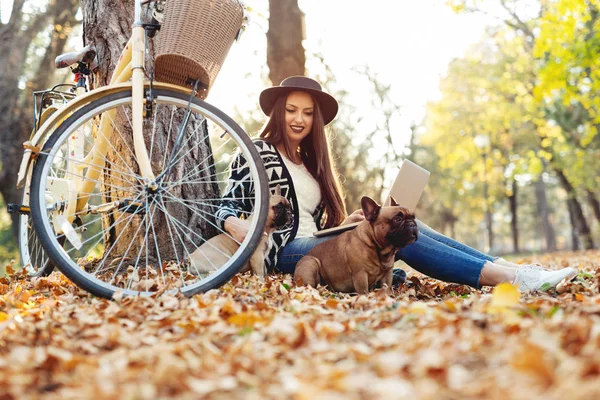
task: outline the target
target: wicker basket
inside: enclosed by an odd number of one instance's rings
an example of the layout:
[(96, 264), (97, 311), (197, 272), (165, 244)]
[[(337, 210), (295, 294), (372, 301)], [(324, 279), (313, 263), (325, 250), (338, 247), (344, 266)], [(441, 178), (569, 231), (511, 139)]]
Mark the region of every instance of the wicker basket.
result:
[(165, 82), (183, 86), (192, 87), (195, 80), (199, 79), (205, 90), (199, 90), (196, 96), (204, 98), (208, 95), (208, 91), (213, 84), (225, 58), (242, 25), (244, 12), (243, 7), (238, 0), (168, 0), (165, 5), (164, 18), (157, 44), (154, 74), (157, 81)]

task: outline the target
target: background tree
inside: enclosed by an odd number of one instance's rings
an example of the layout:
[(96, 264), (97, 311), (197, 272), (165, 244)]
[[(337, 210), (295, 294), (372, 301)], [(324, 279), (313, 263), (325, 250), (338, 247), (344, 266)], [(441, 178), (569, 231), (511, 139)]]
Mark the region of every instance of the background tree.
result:
[[(497, 5), (502, 12), (496, 14), (496, 17), (523, 39), (523, 49), (535, 61), (528, 64), (525, 69), (525, 83), (528, 93), (520, 98), (530, 102), (529, 112), (537, 134), (538, 148), (537, 155), (545, 160), (564, 191), (566, 192), (566, 205), (574, 233), (573, 237), (581, 241), (586, 249), (594, 247), (592, 233), (577, 192), (579, 183), (573, 173), (580, 168), (569, 164), (569, 160), (563, 156), (568, 153), (577, 153), (565, 136), (564, 127), (557, 126), (555, 110), (547, 105), (564, 104), (568, 108), (568, 102), (541, 100), (540, 93), (544, 91), (539, 89), (540, 77), (548, 64), (547, 56), (552, 59), (547, 52), (541, 58), (539, 42), (544, 42), (544, 37), (554, 37), (551, 21), (567, 21), (567, 26), (562, 30), (568, 32), (574, 29), (593, 29), (595, 22), (594, 12), (598, 1), (586, 2), (582, 0), (538, 1), (519, 2), (514, 0), (501, 0), (486, 3), (476, 0), (453, 0), (448, 3), (458, 12), (473, 12), (490, 14), (490, 9)], [(565, 85), (571, 84), (566, 75), (549, 74)], [(580, 33), (585, 40), (593, 40), (593, 35)], [(592, 195), (588, 195), (593, 209), (595, 206), (593, 190)], [(574, 57), (585, 64), (585, 57)], [(583, 156), (575, 155), (576, 160), (582, 160)], [(573, 242), (572, 247), (577, 248), (579, 243)], [(544, 35), (544, 25), (548, 31)], [(580, 28), (584, 24), (587, 28)], [(577, 69), (570, 69), (576, 73)], [(588, 138), (594, 136), (589, 133)], [(587, 22), (581, 25), (580, 21)], [(584, 7), (583, 3), (589, 5)]]
[[(75, 0), (52, 0), (45, 4), (36, 3), (38, 7), (24, 0), (15, 0), (11, 14), (7, 24), (0, 24), (0, 52), (3, 56), (0, 65), (0, 124), (3, 128), (0, 132), (0, 166), (0, 192), (5, 203), (19, 203), (21, 199), (16, 187), (16, 181), (20, 158), (23, 151), (22, 143), (28, 139), (33, 128), (33, 104), (32, 95), (33, 91), (46, 89), (54, 77), (54, 60), (57, 55), (63, 52), (70, 32), (78, 22), (75, 17), (79, 2)], [(17, 215), (13, 215), (13, 230), (16, 236), (18, 226)], [(24, 13), (25, 6), (33, 7), (33, 13)], [(40, 59), (38, 52), (44, 54)]]
[(278, 85), (284, 79), (289, 76), (298, 75), (304, 75), (305, 71), (305, 52), (301, 41), (305, 38), (304, 29), (304, 14), (300, 9), (298, 5), (298, 0), (269, 0), (269, 28), (266, 34), (267, 38), (267, 64), (269, 68), (269, 78), (273, 85)]

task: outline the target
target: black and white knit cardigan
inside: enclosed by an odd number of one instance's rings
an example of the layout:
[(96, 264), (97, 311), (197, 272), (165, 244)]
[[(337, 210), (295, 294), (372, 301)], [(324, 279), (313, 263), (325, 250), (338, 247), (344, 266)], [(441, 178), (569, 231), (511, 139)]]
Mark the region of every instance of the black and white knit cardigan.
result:
[[(280, 185), (282, 196), (286, 197), (290, 203), (293, 215), (293, 221), (289, 224), (274, 232), (272, 236), (271, 249), (265, 261), (268, 271), (272, 272), (276, 270), (277, 264), (284, 246), (295, 238), (298, 229), (299, 217), (297, 212), (298, 206), (296, 191), (303, 188), (295, 188), (290, 174), (277, 149), (272, 145), (260, 140), (255, 140), (254, 144), (258, 150), (264, 164), (269, 182), (270, 192), (274, 193), (276, 186)], [(226, 190), (223, 196), (220, 206), (215, 215), (217, 224), (223, 229), (225, 219), (231, 216), (239, 217), (248, 215), (252, 212), (254, 205), (254, 184), (250, 175), (250, 170), (246, 160), (242, 155), (238, 153), (231, 165), (231, 172)], [(323, 229), (322, 222), (325, 203), (321, 202), (312, 215), (318, 230)]]

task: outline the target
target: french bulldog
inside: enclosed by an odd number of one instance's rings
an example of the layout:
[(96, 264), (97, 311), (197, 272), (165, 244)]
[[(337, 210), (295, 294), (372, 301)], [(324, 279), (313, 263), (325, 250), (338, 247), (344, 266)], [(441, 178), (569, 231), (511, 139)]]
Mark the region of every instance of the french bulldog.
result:
[[(269, 204), (269, 208), (265, 231), (266, 235), (262, 237), (256, 249), (246, 264), (241, 268), (240, 272), (245, 272), (249, 270), (261, 278), (265, 278), (266, 270), (264, 262), (265, 257), (269, 250), (270, 237), (275, 230), (291, 222), (292, 218), (290, 203), (285, 197), (281, 196), (281, 189), (278, 184), (274, 194), (270, 195)], [(206, 273), (213, 271), (225, 264), (238, 249), (240, 245), (229, 235), (224, 233), (215, 236), (210, 239), (191, 254), (191, 265), (190, 272), (195, 273), (199, 272)], [(248, 217), (250, 221), (254, 214)]]
[(317, 245), (297, 263), (293, 279), (299, 284), (303, 283), (315, 287), (319, 284), (328, 285), (331, 289), (341, 292), (365, 294), (380, 281), (388, 294), (391, 290), (393, 277), (392, 272), (396, 253), (399, 249), (416, 241), (418, 232), (414, 213), (398, 205), (395, 199), (391, 198), (391, 206), (383, 207), (366, 195), (361, 200), (361, 205), (365, 218), (356, 228), (345, 232), (332, 239)]

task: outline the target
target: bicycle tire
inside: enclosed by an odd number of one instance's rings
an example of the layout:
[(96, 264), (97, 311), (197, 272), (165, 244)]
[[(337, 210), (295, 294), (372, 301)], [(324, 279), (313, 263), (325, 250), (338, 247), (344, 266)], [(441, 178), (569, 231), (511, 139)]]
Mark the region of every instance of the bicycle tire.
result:
[[(262, 238), (267, 216), (269, 192), (267, 176), (262, 161), (254, 144), (242, 128), (223, 112), (202, 100), (168, 89), (155, 89), (152, 115), (159, 115), (159, 110), (171, 112), (170, 123), (145, 118), (144, 128), (152, 140), (145, 139), (156, 176), (168, 169), (166, 177), (177, 176), (174, 181), (162, 180), (158, 189), (149, 187), (134, 169), (124, 171), (130, 165), (124, 160), (127, 142), (131, 141), (130, 132), (119, 132), (130, 122), (131, 88), (124, 89), (100, 98), (79, 109), (59, 126), (46, 142), (33, 170), (31, 200), (33, 222), (41, 243), (51, 260), (70, 280), (83, 289), (97, 296), (111, 298), (118, 290), (125, 295), (149, 295), (166, 290), (171, 293), (180, 292), (187, 296), (219, 287), (231, 279), (246, 263)], [(183, 193), (193, 184), (208, 184), (190, 180), (197, 172), (186, 164), (184, 158), (207, 150), (195, 144), (198, 138), (210, 145), (206, 158), (213, 162), (219, 158), (229, 167), (231, 149), (215, 155), (215, 143), (221, 148), (230, 140), (246, 161), (254, 182), (254, 216), (247, 236), (233, 256), (219, 266), (212, 265), (212, 270), (204, 272), (205, 265), (194, 264), (188, 246), (195, 251), (201, 251), (197, 232), (174, 217), (176, 208), (193, 214), (191, 218), (206, 218), (194, 206), (212, 207), (214, 211), (227, 182), (228, 169), (222, 165), (208, 164), (210, 179), (208, 185), (219, 186), (217, 197), (205, 199), (206, 205), (195, 199), (173, 199), (174, 187)], [(109, 120), (112, 136), (108, 142), (112, 151), (103, 155), (102, 178), (88, 180), (98, 192), (88, 191), (90, 205), (78, 214), (79, 219), (90, 218), (92, 207), (115, 207), (110, 213), (91, 221), (79, 221), (79, 225), (61, 220), (60, 229), (54, 230), (61, 211), (69, 207), (69, 201), (57, 201), (53, 189), (61, 185), (68, 186), (76, 179), (84, 180), (85, 173), (75, 174), (68, 165), (77, 163), (81, 170), (99, 168), (72, 155), (75, 150), (90, 151), (94, 142), (93, 136), (102, 134), (98, 126), (102, 118)], [(184, 135), (186, 146), (191, 143), (192, 149), (182, 154), (172, 151), (167, 161), (166, 156), (178, 140), (171, 125), (181, 120), (189, 105), (191, 125), (198, 127), (196, 132)], [(102, 243), (94, 251), (103, 253), (99, 262), (91, 250), (77, 248), (77, 244), (96, 245), (90, 240), (101, 235)], [(117, 246), (122, 237), (130, 241), (125, 253), (111, 252), (122, 245)], [(164, 156), (153, 152), (155, 141), (165, 140)], [(168, 228), (169, 234), (167, 238), (156, 233), (155, 225), (160, 223)], [(89, 141), (80, 146), (69, 145), (69, 140), (80, 136)], [(222, 134), (211, 136), (210, 124), (223, 130)], [(129, 253), (132, 246), (136, 247), (135, 266), (128, 265), (134, 252)], [(174, 264), (179, 269), (180, 283), (171, 271)], [(155, 132), (169, 127), (168, 134), (160, 136)], [(92, 235), (88, 230), (97, 228), (99, 223), (101, 231)], [(144, 224), (143, 240), (136, 236)], [(73, 232), (86, 240), (78, 244)], [(115, 122), (121, 113), (124, 125)], [(138, 225), (133, 235), (126, 230)], [(63, 164), (67, 167), (63, 171), (55, 167)], [(191, 138), (199, 131), (205, 136)], [(139, 265), (143, 249), (146, 257)], [(67, 240), (64, 246), (59, 241), (66, 236)], [(152, 129), (147, 129), (150, 122), (156, 122)], [(145, 279), (140, 278), (139, 271), (145, 272)], [(163, 281), (155, 282), (159, 272)], [(69, 197), (73, 192), (69, 189), (64, 197)], [(119, 178), (118, 190), (113, 180)], [(178, 229), (188, 238), (184, 241)], [(110, 166), (110, 175), (104, 174)], [(197, 223), (212, 224), (203, 220)], [(210, 239), (208, 233), (202, 240)], [(68, 179), (59, 177), (72, 176)]]
[[(54, 266), (47, 255), (40, 242), (33, 225), (30, 213), (24, 213), (19, 215), (19, 228), (18, 239), (19, 253), (22, 267), (25, 268), (30, 277), (47, 276), (54, 270)], [(29, 205), (29, 196), (27, 191), (31, 190), (27, 185), (23, 190), (21, 205)]]

